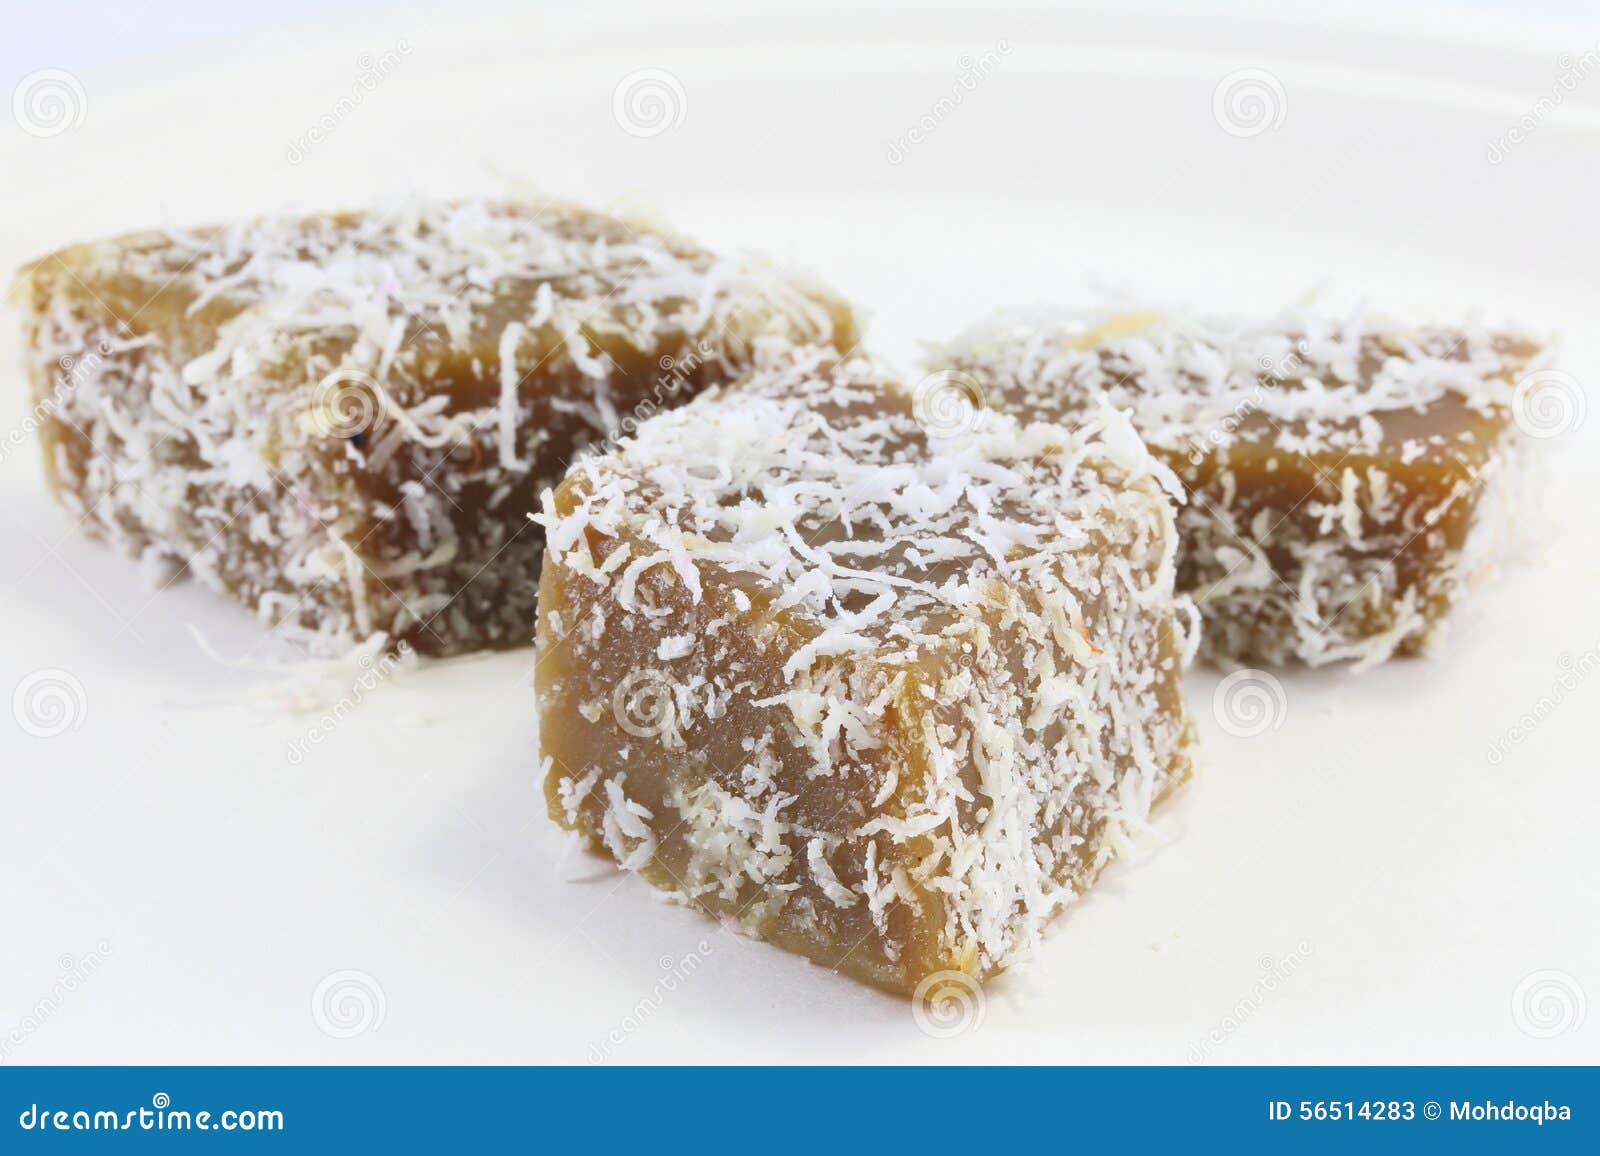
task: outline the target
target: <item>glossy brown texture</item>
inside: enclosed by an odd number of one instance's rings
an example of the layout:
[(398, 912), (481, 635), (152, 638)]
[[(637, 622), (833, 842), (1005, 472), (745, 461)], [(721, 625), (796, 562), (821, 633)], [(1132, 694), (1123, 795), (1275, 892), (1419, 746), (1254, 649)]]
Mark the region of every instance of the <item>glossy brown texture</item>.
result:
[[(693, 273), (716, 260), (686, 242), (579, 209), (496, 204), (482, 210), (482, 220), (516, 224), (518, 244), (569, 245), (573, 272), (481, 278), (454, 269), (430, 287), (426, 264), (397, 290), (382, 282), (385, 254), (404, 261), (419, 245), (450, 256), (450, 206), (428, 206), (420, 228), (402, 213), (393, 227), (364, 213), (333, 214), (272, 225), (273, 265), (260, 285), (247, 278), (265, 254), (226, 229), (130, 236), (61, 250), (24, 269), (13, 293), (25, 312), (46, 469), (53, 487), (86, 530), (133, 553), (184, 566), (279, 623), (337, 648), (379, 629), (427, 654), (531, 642), (541, 535), (527, 516), (577, 452), (723, 380), (750, 356), (749, 340), (766, 329), (760, 293), (732, 302), (732, 323), (676, 324), (683, 300), (658, 294), (643, 321), (620, 302), (649, 268), (617, 259), (589, 282), (582, 260), (635, 250)], [(320, 276), (359, 257), (366, 279), (320, 326), (293, 319), (250, 336), (251, 362), (205, 360), (276, 304), (274, 277)], [(502, 355), (509, 326), (516, 326), (514, 467), (501, 458)], [(827, 320), (817, 333), (793, 336), (854, 345), (854, 321), (848, 307), (819, 293), (809, 299)], [(574, 334), (547, 322), (551, 299), (580, 317)], [(391, 331), (373, 336), (356, 321), (369, 310), (387, 311)], [(453, 327), (445, 314), (470, 296), (467, 327)], [(436, 436), (407, 431), (411, 413), (424, 413)], [(389, 293), (411, 292), (437, 307), (387, 302)], [(372, 342), (392, 340), (386, 371)], [(587, 352), (588, 370), (572, 354), (575, 343)]]
[[(1161, 596), (1160, 545), (1170, 528), (1165, 499), (1147, 477), (1133, 487), (1112, 471), (1094, 485), (1131, 487), (1101, 527), (1070, 543), (1048, 533), (1084, 619), (1078, 659), (1069, 658), (1047, 625), (1064, 598), (1021, 578), (997, 578), (981, 550), (924, 567), (903, 548), (884, 555), (869, 550), (886, 525), (873, 513), (870, 473), (845, 487), (858, 500), (848, 532), (837, 519), (800, 520), (796, 529), (810, 551), (850, 540), (873, 572), (899, 579), (973, 584), (983, 597), (962, 610), (914, 600), (865, 628), (875, 641), (868, 649), (825, 658), (798, 677), (785, 668), (826, 629), (822, 617), (803, 606), (782, 606), (786, 586), (709, 560), (698, 561), (698, 598), (669, 566), (653, 566), (639, 577), (632, 611), (618, 603), (616, 559), (641, 559), (659, 548), (651, 513), (676, 507), (620, 456), (569, 474), (547, 515), (566, 523), (617, 476), (631, 493), (615, 533), (585, 526), (581, 545), (547, 555), (541, 582), (537, 682), (547, 804), (553, 819), (667, 892), (753, 935), (867, 983), (906, 994), (944, 971), (979, 977), (1013, 960), (950, 913), (954, 897), (970, 882), (936, 829), (893, 836), (936, 793), (960, 783), (953, 823), (971, 837), (968, 854), (1016, 836), (991, 827), (1001, 749), (1016, 752), (1012, 774), (1040, 793), (1026, 837), (1064, 897), (1086, 891), (1111, 857), (1115, 784), (1136, 771), (1136, 749), (1149, 751), (1153, 805), (1189, 776), (1189, 728), (1180, 693), (1182, 635)], [(807, 412), (846, 432), (859, 421), (882, 421), (893, 431), (873, 441), (870, 460), (904, 466), (929, 452), (903, 397), (886, 387), (876, 399), (840, 409), (810, 394)], [(1057, 507), (1023, 485), (991, 509), (996, 517), (1053, 526)], [(801, 473), (764, 472), (758, 491), (730, 487), (723, 502), (764, 504), (813, 482)], [(721, 398), (705, 397), (669, 420), (722, 417), (763, 386), (746, 385)], [(753, 816), (782, 799), (780, 837), (758, 849), (760, 823), (730, 824), (728, 815)], [(878, 921), (869, 908), (874, 881), (898, 875), (906, 887)], [(1045, 672), (1059, 665), (1066, 685), (1082, 688), (1071, 709), (1045, 699)], [(1119, 566), (1157, 597), (1146, 608), (1130, 604)], [(849, 716), (866, 731), (822, 741), (827, 719)], [(683, 535), (715, 553), (716, 530)], [(647, 432), (654, 453), (672, 440), (654, 425)], [(809, 859), (826, 847), (826, 872)], [(1085, 499), (1081, 519), (1102, 508)], [(710, 477), (719, 462), (693, 467)], [(905, 635), (924, 640), (907, 653)]]
[(1344, 330), (1325, 322), (1313, 340), (1297, 329), (1126, 315), (1097, 326), (1047, 312), (1034, 319), (995, 322), (995, 332), (954, 344), (936, 364), (970, 375), (989, 405), (1030, 420), (1079, 421), (1107, 402), (1127, 411), (1151, 448), (1182, 481), (1188, 500), (1179, 510), (1178, 590), (1193, 594), (1205, 620), (1200, 655), (1224, 666), (1240, 663), (1370, 661), (1429, 648), (1451, 609), (1496, 560), (1506, 534), (1522, 453), (1511, 404), (1512, 386), (1544, 352), (1522, 337), (1431, 328), (1412, 331)]

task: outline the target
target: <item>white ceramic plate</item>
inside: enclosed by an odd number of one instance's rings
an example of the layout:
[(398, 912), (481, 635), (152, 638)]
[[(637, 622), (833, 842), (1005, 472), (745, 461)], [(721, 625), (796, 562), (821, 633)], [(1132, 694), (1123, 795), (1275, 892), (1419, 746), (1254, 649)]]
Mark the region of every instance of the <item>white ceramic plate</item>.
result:
[[(0, 689), (24, 699), (0, 728), (0, 1027), (0, 1056), (20, 1061), (913, 1060), (1034, 1061), (1552, 1061), (1600, 1059), (1600, 931), (1594, 905), (1600, 789), (1599, 413), (1547, 442), (1558, 471), (1542, 502), (1547, 548), (1469, 605), (1440, 657), (1350, 675), (1286, 673), (1259, 734), (1214, 712), (1215, 674), (1189, 679), (1208, 768), (1160, 820), (1166, 837), (1058, 923), (1039, 960), (991, 985), (981, 1019), (946, 1039), (897, 1002), (666, 905), (596, 860), (570, 863), (564, 880), (538, 788), (529, 651), (439, 665), (377, 687), (297, 763), (288, 754), (316, 720), (251, 705), (264, 674), (215, 664), (192, 639), (191, 624), (222, 654), (262, 656), (273, 647), (249, 616), (192, 584), (151, 591), (131, 563), (83, 539), (44, 492), (32, 447), (4, 445), (0, 540)], [(459, 3), (283, 32), (71, 77), (65, 130), (46, 137), (0, 122), (0, 266), (103, 231), (301, 206), (355, 205), (393, 190), (496, 191), (512, 179), (601, 204), (644, 197), (693, 234), (808, 264), (874, 310), (879, 347), (897, 357), (1000, 304), (1084, 300), (1093, 276), (1149, 299), (1262, 311), (1325, 281), (1336, 298), (1447, 318), (1471, 308), (1566, 335), (1565, 370), (1586, 385), (1599, 380), (1595, 155), (1600, 139), (1600, 71), (1550, 99), (1596, 37), (1461, 21), (1290, 20), (1282, 6), (1250, 12), (864, 11), (853, 5), (757, 18), (737, 8), (490, 10)], [(13, 373), (0, 384), (5, 429), (26, 423), (24, 386)], [(627, 77), (656, 87), (657, 107), (616, 99)]]

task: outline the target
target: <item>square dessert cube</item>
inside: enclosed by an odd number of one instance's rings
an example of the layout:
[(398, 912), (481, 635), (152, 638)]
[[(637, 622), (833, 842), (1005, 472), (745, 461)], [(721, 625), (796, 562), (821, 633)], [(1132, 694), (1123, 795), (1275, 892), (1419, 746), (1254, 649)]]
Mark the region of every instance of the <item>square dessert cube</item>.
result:
[(1170, 474), (1148, 455), (1124, 417), (1108, 409), (1069, 430), (988, 413), (975, 431), (944, 428), (945, 400), (910, 396), (863, 359), (840, 364), (817, 352), (769, 361), (747, 380), (656, 418), (604, 455), (582, 458), (542, 504), (548, 547), (541, 582), (536, 676), (547, 803), (553, 819), (655, 886), (778, 946), (873, 985), (904, 993), (947, 972), (978, 978), (1016, 962), (1034, 947), (1048, 918), (1080, 895), (1191, 768), (1192, 732), (1179, 687), (1194, 622), (1172, 590), (1175, 540)]
[(819, 288), (751, 262), (724, 259), (679, 238), (555, 203), (409, 200), (365, 212), (283, 217), (197, 230), (141, 233), (63, 249), (24, 268), (12, 293), (25, 312), (27, 364), (38, 401), (48, 474), (56, 492), (88, 531), (145, 558), (176, 565), (234, 596), (320, 653), (340, 650), (381, 631), (428, 654), (531, 642), (541, 534), (527, 516), (577, 451), (742, 370), (760, 338), (849, 347), (856, 341), (851, 311)]
[(1502, 543), (1521, 440), (1512, 412), (1516, 382), (1540, 363), (1542, 347), (1523, 337), (1468, 328), (1410, 327), (1365, 317), (1329, 318), (1298, 311), (1257, 323), (1151, 314), (1043, 312), (1001, 314), (936, 351), (933, 368), (961, 376), (985, 404), (1034, 420), (1075, 421), (1107, 402), (1127, 412), (1153, 452), (1181, 477), (1189, 499), (1179, 512), (1178, 590), (1191, 594), (1203, 613), (1201, 657), (1216, 663), (1321, 664), (1353, 659), (1362, 664), (1426, 649), (1440, 636), (1447, 613), (1489, 568)]

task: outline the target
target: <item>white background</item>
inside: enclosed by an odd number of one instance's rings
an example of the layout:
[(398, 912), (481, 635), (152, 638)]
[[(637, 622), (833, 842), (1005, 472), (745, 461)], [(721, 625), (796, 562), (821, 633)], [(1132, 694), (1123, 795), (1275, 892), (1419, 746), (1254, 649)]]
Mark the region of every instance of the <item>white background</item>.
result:
[[(317, 720), (260, 695), (270, 675), (206, 658), (189, 627), (225, 656), (261, 660), (282, 652), (245, 614), (190, 584), (151, 590), (130, 563), (83, 539), (44, 492), (34, 454), (7, 449), (0, 467), (0, 692), (58, 670), (78, 686), (63, 733), (44, 738), (0, 713), (0, 1043), (5, 1061), (278, 1061), (688, 1059), (1007, 1061), (1559, 1061), (1600, 1059), (1600, 936), (1595, 917), (1600, 678), (1560, 679), (1600, 659), (1598, 414), (1546, 443), (1554, 479), (1529, 516), (1544, 545), (1465, 608), (1442, 655), (1367, 672), (1286, 673), (1274, 730), (1230, 735), (1213, 709), (1214, 674), (1190, 677), (1206, 771), (1160, 819), (1163, 838), (1058, 924), (1039, 961), (990, 985), (983, 1020), (944, 1040), (922, 1032), (907, 1006), (666, 906), (593, 859), (557, 867), (560, 845), (542, 811), (527, 651), (435, 665), (384, 684), (297, 765), (287, 751)], [(871, 308), (879, 346), (897, 357), (1000, 304), (1083, 300), (1094, 276), (1153, 300), (1266, 310), (1316, 284), (1405, 314), (1451, 317), (1471, 309), (1564, 335), (1563, 366), (1587, 391), (1600, 376), (1596, 299), (1600, 74), (1592, 73), (1495, 164), (1490, 149), (1600, 37), (1579, 3), (1541, 5), (1545, 26), (1478, 4), (1449, 10), (1339, 5), (1055, 10), (805, 7), (756, 17), (739, 6), (339, 8), (291, 0), (268, 7), (95, 5), (8, 13), (0, 60), (7, 91), (40, 68), (67, 69), (82, 88), (81, 123), (45, 138), (0, 113), (0, 267), (105, 231), (364, 201), (399, 190), (494, 192), (522, 183), (601, 204), (647, 201), (693, 234), (807, 264)], [(682, 122), (648, 139), (625, 133), (612, 112), (616, 85), (640, 68), (667, 69), (682, 86)], [(1267, 70), (1282, 87), (1282, 122), (1252, 137), (1229, 135), (1212, 112), (1218, 82), (1244, 68)], [(324, 140), (293, 160), (289, 144), (352, 90), (364, 55), (404, 42), (413, 50)], [(889, 147), (952, 89), (960, 63), (1004, 41), (1004, 62), (895, 165)], [(0, 376), (0, 429), (20, 428), (29, 408), (20, 374)], [(694, 974), (667, 992), (663, 977), (693, 954)], [(15, 365), (15, 324), (6, 324), (0, 354)]]

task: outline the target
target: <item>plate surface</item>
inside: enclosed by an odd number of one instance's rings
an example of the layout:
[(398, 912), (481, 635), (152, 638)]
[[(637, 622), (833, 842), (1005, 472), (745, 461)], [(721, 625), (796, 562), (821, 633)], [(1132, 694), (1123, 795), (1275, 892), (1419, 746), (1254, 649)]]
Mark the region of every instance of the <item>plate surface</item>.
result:
[[(334, 693), (355, 701), (334, 726), (262, 702), (263, 671), (207, 657), (263, 659), (277, 651), (249, 616), (191, 584), (152, 590), (131, 563), (82, 538), (43, 490), (18, 374), (0, 380), (0, 541), (0, 689), (13, 696), (13, 718), (0, 718), (0, 1058), (28, 1061), (596, 1061), (717, 1060), (1226, 1062), (1600, 1060), (1600, 926), (1595, 919), (1600, 719), (1600, 423), (1577, 386), (1548, 449), (1553, 478), (1539, 505), (1543, 547), (1466, 607), (1441, 655), (1366, 672), (1285, 673), (1242, 715), (1206, 671), (1189, 679), (1206, 771), (1160, 819), (1162, 837), (1059, 923), (1037, 961), (989, 986), (983, 1006), (937, 1020), (668, 905), (594, 859), (562, 860), (538, 790), (529, 651), (458, 661)], [(456, 4), (281, 31), (70, 77), (67, 122), (0, 123), (9, 210), (0, 219), (0, 266), (114, 229), (364, 201), (399, 190), (492, 193), (521, 183), (600, 204), (648, 202), (691, 234), (805, 264), (872, 309), (878, 346), (897, 358), (1002, 304), (1087, 301), (1096, 280), (1146, 300), (1261, 311), (1324, 283), (1333, 299), (1446, 318), (1470, 309), (1565, 335), (1562, 368), (1584, 386), (1600, 381), (1594, 157), (1600, 138), (1600, 72), (1580, 70), (1596, 36), (1456, 23), (1293, 22), (1279, 6), (1242, 12), (818, 9), (756, 17), (740, 7), (537, 10)]]

